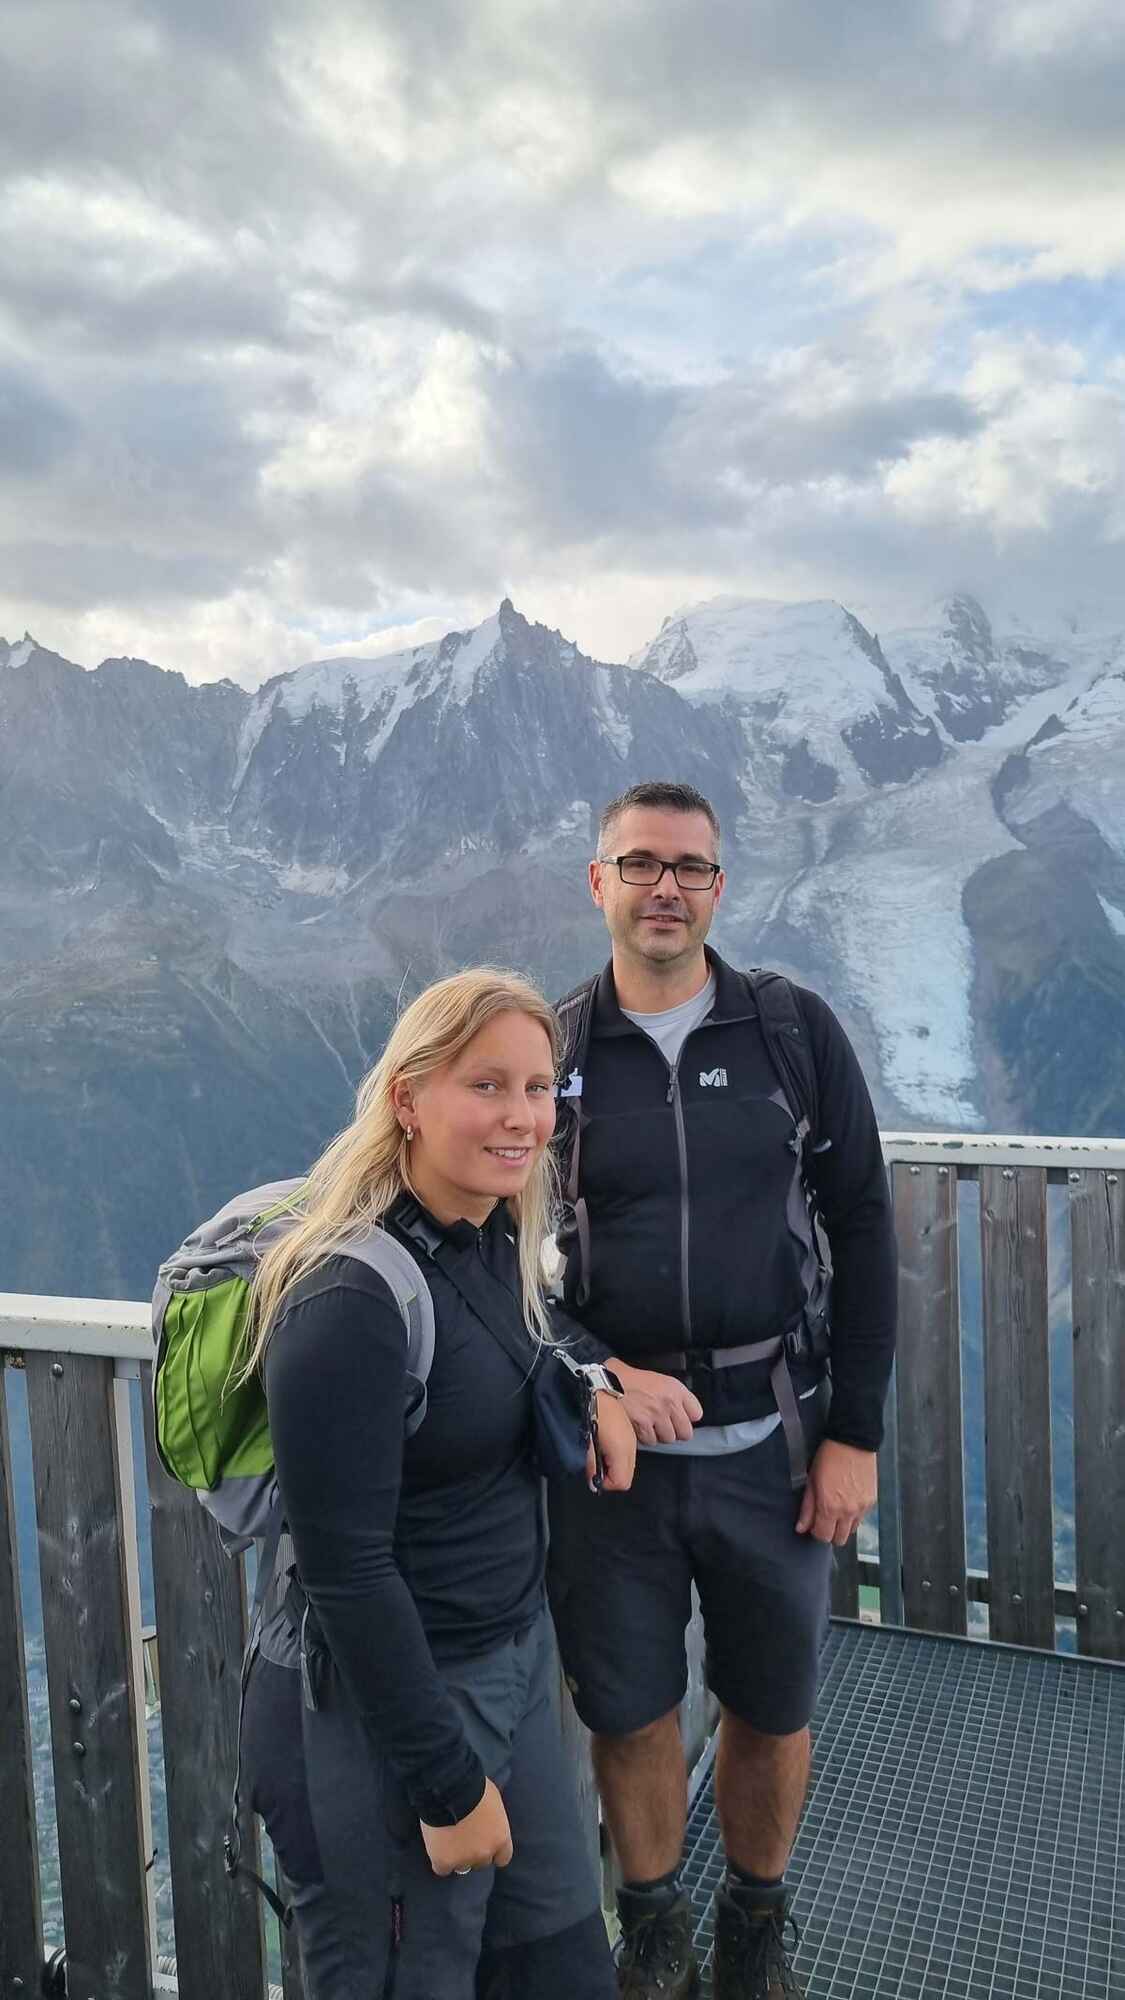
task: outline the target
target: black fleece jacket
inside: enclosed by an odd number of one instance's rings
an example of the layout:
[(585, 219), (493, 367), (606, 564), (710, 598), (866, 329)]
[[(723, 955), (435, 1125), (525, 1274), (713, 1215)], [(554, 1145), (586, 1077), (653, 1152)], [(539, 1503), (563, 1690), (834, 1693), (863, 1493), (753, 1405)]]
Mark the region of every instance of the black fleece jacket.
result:
[[(710, 1425), (740, 1422), (775, 1408), (764, 1363), (711, 1371), (708, 1352), (772, 1338), (798, 1321), (803, 1305), (802, 1246), (790, 1226), (794, 1193), (794, 1120), (766, 1047), (751, 986), (742, 975), (708, 950), (717, 990), (713, 1010), (685, 1041), (674, 1073), (653, 1041), (621, 1012), (610, 965), (600, 975), (579, 1096), (559, 1102), (564, 1179), (577, 1116), (581, 1116), (580, 1191), (586, 1202), (590, 1234), (589, 1298), (578, 1304), (579, 1245), (572, 1215), (561, 1229), (567, 1309), (625, 1362), (676, 1349), (691, 1356), (688, 1378)], [(832, 1406), (826, 1434), (859, 1448), (877, 1449), (893, 1354), (896, 1311), (896, 1248), (888, 1186), (873, 1108), (857, 1058), (835, 1015), (817, 993), (795, 987), (819, 1083), (818, 1152), (808, 1155), (807, 1173), (830, 1245), (833, 1268), (831, 1331)]]
[[(460, 1221), (445, 1230), (446, 1252), (471, 1271), (470, 1292), (482, 1306), (474, 1312), (446, 1271), (427, 1261), (425, 1271), (434, 1303), (436, 1342), (424, 1422), (405, 1444), (406, 1346), (401, 1317), (387, 1285), (361, 1261), (335, 1254), (295, 1288), (278, 1321), (265, 1356), (265, 1384), (279, 1487), (301, 1581), (339, 1675), (397, 1773), (418, 1816), (431, 1824), (450, 1824), (473, 1810), (483, 1792), (484, 1774), (441, 1677), (441, 1664), (489, 1651), (534, 1620), (542, 1608), (545, 1553), (541, 1480), (532, 1459), (532, 1385), (537, 1367), (552, 1364), (525, 1333), (511, 1220), (501, 1203), (482, 1230)], [(602, 1348), (580, 1339), (571, 1346), (578, 1360), (598, 1358)], [(503, 1323), (516, 1354), (506, 1351), (487, 1326)]]

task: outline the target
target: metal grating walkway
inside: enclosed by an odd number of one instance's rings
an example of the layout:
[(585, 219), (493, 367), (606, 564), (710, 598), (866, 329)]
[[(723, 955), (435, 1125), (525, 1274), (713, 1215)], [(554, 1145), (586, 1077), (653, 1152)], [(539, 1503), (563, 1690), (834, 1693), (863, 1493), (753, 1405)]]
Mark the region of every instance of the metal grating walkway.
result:
[[(815, 2000), (1125, 2000), (1125, 1668), (1004, 1647), (840, 1623), (831, 1630), (816, 1721), (813, 1784), (790, 1871), (801, 1938), (795, 1964)], [(709, 1776), (695, 1802), (687, 1828), (687, 1880), (698, 1912), (697, 1945), (709, 1948), (713, 1933), (710, 1898), (723, 1866)]]

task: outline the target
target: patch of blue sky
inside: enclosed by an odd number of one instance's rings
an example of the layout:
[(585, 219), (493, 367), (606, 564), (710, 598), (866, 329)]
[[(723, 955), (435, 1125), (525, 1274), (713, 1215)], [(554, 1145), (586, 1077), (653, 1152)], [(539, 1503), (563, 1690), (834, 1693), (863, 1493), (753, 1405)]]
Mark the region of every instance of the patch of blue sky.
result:
[(971, 295), (970, 308), (973, 330), (1019, 335), (1031, 334), (1050, 344), (1069, 342), (1084, 356), (1084, 373), (1092, 380), (1099, 379), (1111, 363), (1120, 361), (1125, 352), (1125, 276), (1115, 275), (1101, 279), (1067, 278), (1055, 281), (1031, 280), (997, 291), (978, 291)]
[(448, 599), (411, 600), (408, 605), (401, 605), (382, 612), (365, 613), (361, 616), (316, 616), (310, 621), (308, 610), (285, 617), (282, 621), (289, 630), (303, 632), (314, 631), (318, 643), (328, 649), (358, 645), (403, 625), (412, 625), (429, 617), (446, 618), (449, 610)]
[(849, 297), (847, 262), (869, 254), (878, 240), (872, 232), (797, 234), (766, 227), (737, 238), (714, 234), (677, 259), (634, 263), (584, 291), (582, 302), (582, 327), (629, 357), (637, 367), (680, 381), (712, 379), (778, 352), (836, 336), (852, 321), (862, 318), (870, 302)]

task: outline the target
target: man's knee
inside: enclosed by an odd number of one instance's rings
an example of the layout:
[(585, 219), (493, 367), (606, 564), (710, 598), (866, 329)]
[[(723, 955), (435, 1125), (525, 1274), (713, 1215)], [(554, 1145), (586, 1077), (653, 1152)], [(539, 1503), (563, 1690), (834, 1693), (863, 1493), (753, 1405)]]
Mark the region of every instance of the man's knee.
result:
[(646, 1763), (670, 1754), (681, 1755), (682, 1751), (678, 1709), (672, 1709), (650, 1722), (630, 1731), (609, 1733), (593, 1732), (591, 1738), (592, 1752), (596, 1765), (621, 1765)]
[(747, 1717), (725, 1705), (720, 1704), (721, 1740), (725, 1738), (728, 1746), (749, 1756), (784, 1756), (808, 1744), (811, 1738), (809, 1726), (805, 1724), (792, 1731), (763, 1730)]

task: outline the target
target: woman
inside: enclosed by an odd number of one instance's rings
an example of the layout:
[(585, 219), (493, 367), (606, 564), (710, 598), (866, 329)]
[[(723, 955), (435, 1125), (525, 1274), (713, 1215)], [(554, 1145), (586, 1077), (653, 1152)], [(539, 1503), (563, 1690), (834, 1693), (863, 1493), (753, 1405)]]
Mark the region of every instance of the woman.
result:
[[(557, 1667), (544, 1605), (544, 1540), (540, 1477), (532, 1454), (535, 1371), (553, 1367), (539, 1258), (550, 1212), (556, 1030), (553, 1013), (533, 987), (509, 975), (480, 969), (438, 982), (409, 1006), (359, 1093), (355, 1121), (329, 1147), (309, 1177), (306, 1219), (264, 1257), (256, 1287), (252, 1365), (263, 1366), (277, 1476), (297, 1573), (286, 1602), (289, 1632), (301, 1632), (301, 1673), (259, 1656), (250, 1675), (243, 1729), (244, 1792), (264, 1818), (292, 1892), (310, 2000), (450, 2000), (525, 1995), (554, 2000), (609, 2000), (616, 1990), (593, 1864), (582, 1838), (555, 1705)], [(405, 1415), (418, 1389), (408, 1381), (402, 1318), (384, 1281), (343, 1246), (378, 1221), (423, 1259), (437, 1326), (424, 1422), (404, 1441)], [(636, 1442), (621, 1406), (600, 1393), (598, 1415), (606, 1489), (630, 1484)], [(433, 1254), (418, 1251), (419, 1219)]]

